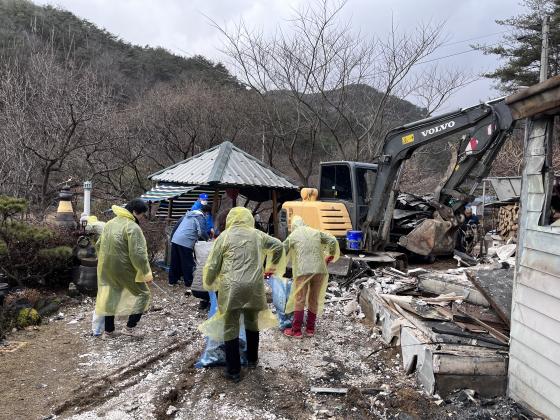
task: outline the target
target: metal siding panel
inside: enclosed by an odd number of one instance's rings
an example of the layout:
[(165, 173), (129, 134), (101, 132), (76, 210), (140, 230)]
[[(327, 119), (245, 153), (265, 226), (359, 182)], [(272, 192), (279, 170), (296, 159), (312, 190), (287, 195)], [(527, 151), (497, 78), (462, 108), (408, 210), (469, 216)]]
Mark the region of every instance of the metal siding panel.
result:
[[(550, 280), (555, 281), (558, 274), (558, 255), (544, 253), (527, 247), (531, 245), (542, 250), (543, 245), (536, 242), (540, 236), (542, 228), (538, 226), (543, 209), (544, 193), (542, 170), (545, 160), (544, 137), (547, 121), (535, 120), (533, 124), (526, 143), (521, 202), (522, 215), (520, 219), (519, 244), (514, 285), (512, 312), (512, 339), (510, 356), (509, 385), (511, 395), (525, 402), (535, 409), (554, 418), (560, 418), (560, 387), (539, 374), (533, 366), (533, 361), (526, 357), (529, 352), (524, 346), (533, 346), (536, 352), (544, 356), (553, 354), (554, 361), (558, 358), (560, 343), (560, 321), (553, 319), (557, 315), (558, 301), (555, 297), (546, 295), (545, 291), (536, 291), (536, 285), (527, 284), (537, 275), (533, 269), (546, 273), (547, 281), (542, 281), (540, 285), (544, 286)], [(524, 305), (524, 301), (540, 310), (534, 310)], [(544, 315), (538, 311), (546, 311), (552, 318)], [(521, 358), (528, 361), (528, 366), (522, 362)], [(547, 376), (559, 373), (545, 372)], [(545, 305), (555, 307), (544, 309)], [(544, 372), (548, 364), (544, 363)], [(526, 236), (533, 236), (529, 241)], [(531, 336), (536, 336), (533, 342)]]
[(555, 262), (557, 267), (560, 267), (560, 235), (552, 232), (552, 231), (530, 230), (526, 232), (525, 242), (525, 246), (534, 250), (538, 250), (545, 253), (547, 255), (543, 255), (543, 258), (552, 258)]
[(529, 146), (526, 151), (532, 156), (537, 155), (544, 155), (545, 151), (542, 145), (543, 138), (546, 134), (547, 124), (548, 118), (542, 118), (544, 119), (534, 120), (533, 123), (529, 138)]
[(525, 173), (528, 175), (542, 175), (542, 170), (545, 160), (545, 156), (529, 156), (526, 160), (526, 164)]
[(525, 247), (522, 254), (521, 258), (520, 265), (529, 269), (533, 268), (541, 272), (547, 273), (552, 276), (556, 276), (558, 272), (558, 259), (555, 255), (545, 254), (543, 252)]
[(537, 174), (539, 175), (527, 175), (526, 180), (527, 178), (528, 192), (528, 193), (539, 194), (544, 194), (544, 188), (542, 174)]
[(544, 194), (539, 194), (529, 193), (527, 196), (526, 200), (523, 202), (526, 207), (528, 211), (538, 212), (542, 211), (544, 203)]
[(550, 419), (560, 419), (560, 409), (558, 406), (547, 400), (525, 383), (523, 377), (519, 377), (510, 370), (508, 388), (510, 397), (518, 401), (522, 401), (533, 410), (544, 416), (548, 417)]
[[(532, 389), (550, 404), (554, 407), (560, 408), (560, 388), (556, 385), (540, 375), (530, 366), (528, 366), (520, 360), (513, 356), (510, 358), (509, 371), (519, 378), (523, 378), (523, 382)], [(536, 406), (538, 410), (539, 405), (537, 404), (541, 401), (537, 401)]]
[(520, 267), (517, 279), (517, 284), (527, 286), (539, 291), (545, 293), (558, 299), (558, 303), (560, 306), (560, 278), (556, 275), (538, 271), (533, 268), (524, 267)]
[[(559, 322), (560, 327), (560, 301), (554, 297), (531, 288), (523, 284), (519, 284), (515, 297), (515, 301), (542, 314)], [(560, 340), (560, 330), (557, 338)]]
[(558, 344), (560, 344), (560, 322), (544, 315), (532, 309), (525, 306), (521, 303), (515, 301), (512, 310), (512, 324), (515, 322), (520, 322), (529, 328), (537, 331), (544, 336)]
[[(526, 215), (527, 213), (527, 218), (526, 229), (530, 229), (533, 227), (538, 227), (542, 211), (541, 210), (537, 211), (531, 211), (527, 210)], [(523, 226), (523, 221), (521, 221), (521, 225)]]
[(510, 355), (525, 364), (526, 366), (530, 366), (532, 370), (553, 384), (560, 389), (560, 365), (542, 355), (530, 347), (519, 341), (515, 341), (510, 344)]
[[(510, 337), (511, 337), (510, 346), (510, 353), (515, 355), (523, 349), (519, 347), (519, 343), (530, 348), (537, 353), (553, 362), (560, 368), (560, 362), (558, 359), (558, 354), (560, 354), (560, 344), (556, 343), (532, 329), (524, 325), (520, 322), (516, 322), (512, 327)], [(554, 381), (559, 384), (560, 376)]]
[(532, 230), (540, 232), (547, 234), (558, 235), (560, 235), (560, 226), (553, 226), (549, 225), (547, 226), (538, 226)]

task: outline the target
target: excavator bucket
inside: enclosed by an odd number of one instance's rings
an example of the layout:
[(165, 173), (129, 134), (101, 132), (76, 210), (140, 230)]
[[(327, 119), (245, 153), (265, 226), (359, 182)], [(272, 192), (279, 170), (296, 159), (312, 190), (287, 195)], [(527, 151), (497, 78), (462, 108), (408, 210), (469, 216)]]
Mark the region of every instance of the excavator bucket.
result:
[(455, 247), (456, 236), (457, 228), (450, 221), (446, 221), (439, 219), (426, 219), (406, 236), (400, 237), (399, 244), (409, 250), (417, 254), (426, 256), (431, 255), (443, 255), (452, 254)]

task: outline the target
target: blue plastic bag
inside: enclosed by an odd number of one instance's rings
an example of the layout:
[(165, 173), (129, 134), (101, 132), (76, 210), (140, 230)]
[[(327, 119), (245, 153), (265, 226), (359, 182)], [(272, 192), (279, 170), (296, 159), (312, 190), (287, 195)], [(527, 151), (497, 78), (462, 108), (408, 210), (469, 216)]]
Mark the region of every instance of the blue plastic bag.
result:
[[(291, 327), (293, 315), (285, 313), (285, 308), (291, 291), (292, 280), (273, 276), (266, 280), (272, 291), (273, 304), (276, 310), (276, 314), (280, 325), (281, 330)], [(225, 351), (223, 341), (216, 341), (207, 337), (205, 349), (200, 359), (195, 365), (196, 368), (202, 368), (216, 366), (225, 366)], [(242, 315), (240, 319), (240, 349), (241, 365), (247, 364), (246, 353), (246, 334)], [(209, 311), (208, 318), (212, 317), (217, 311), (217, 298), (215, 292), (209, 292), (211, 306)]]
[(99, 336), (103, 334), (105, 323), (105, 318), (104, 316), (100, 316), (96, 314), (95, 310), (94, 309), (92, 316), (92, 336)]
[[(217, 366), (224, 366), (226, 363), (224, 342), (214, 340), (206, 336), (206, 344), (205, 349), (200, 359), (195, 365), (196, 368), (201, 368)], [(247, 364), (246, 351), (247, 348), (246, 343), (246, 336), (244, 324), (243, 315), (240, 316), (240, 332), (239, 336), (240, 348), (240, 354), (241, 364), (243, 365)], [(210, 318), (216, 313), (218, 305), (217, 302), (217, 297), (215, 292), (209, 292), (210, 300), (210, 304), (211, 304), (208, 316)]]
[(293, 314), (286, 314), (285, 309), (290, 293), (292, 283), (292, 279), (281, 278), (274, 276), (272, 276), (266, 280), (268, 284), (271, 287), (272, 293), (273, 304), (276, 310), (276, 314), (280, 325), (281, 330), (291, 327), (292, 323)]

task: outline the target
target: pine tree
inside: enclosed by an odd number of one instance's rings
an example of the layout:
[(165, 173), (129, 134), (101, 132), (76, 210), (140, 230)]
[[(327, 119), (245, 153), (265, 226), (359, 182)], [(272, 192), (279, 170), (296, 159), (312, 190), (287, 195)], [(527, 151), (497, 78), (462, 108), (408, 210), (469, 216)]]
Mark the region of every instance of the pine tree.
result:
[(5, 276), (9, 284), (22, 286), (29, 285), (44, 284), (47, 277), (56, 272), (67, 270), (70, 266), (72, 255), (72, 248), (65, 246), (57, 246), (55, 232), (47, 227), (35, 225), (22, 220), (20, 216), (27, 210), (28, 204), (27, 200), (0, 195), (0, 273)]
[(484, 76), (496, 80), (498, 88), (507, 93), (516, 90), (521, 86), (530, 86), (539, 82), (540, 63), (542, 40), (542, 22), (545, 15), (549, 15), (549, 52), (548, 73), (549, 77), (560, 74), (560, 0), (525, 0), (521, 3), (528, 8), (528, 13), (507, 19), (495, 21), (500, 25), (510, 27), (512, 31), (503, 37), (503, 42), (499, 45), (489, 47), (481, 46), (473, 46), (487, 54), (494, 54), (505, 60), (505, 64), (494, 71)]

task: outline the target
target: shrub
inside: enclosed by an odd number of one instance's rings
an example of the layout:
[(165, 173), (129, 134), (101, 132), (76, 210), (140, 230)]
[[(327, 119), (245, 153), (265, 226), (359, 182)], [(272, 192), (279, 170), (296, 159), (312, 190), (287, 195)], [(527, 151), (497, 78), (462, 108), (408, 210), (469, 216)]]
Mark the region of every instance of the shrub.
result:
[(19, 310), (17, 318), (16, 323), (19, 328), (25, 328), (29, 326), (36, 325), (40, 324), (41, 319), (37, 311), (33, 308), (23, 308)]
[(72, 259), (72, 249), (69, 245), (72, 239), (70, 235), (66, 235), (47, 227), (16, 219), (16, 217), (26, 211), (28, 203), (24, 200), (0, 195), (0, 269), (11, 285), (27, 286), (42, 285), (53, 286), (65, 279), (71, 267)]

